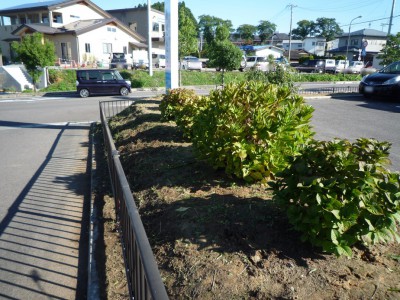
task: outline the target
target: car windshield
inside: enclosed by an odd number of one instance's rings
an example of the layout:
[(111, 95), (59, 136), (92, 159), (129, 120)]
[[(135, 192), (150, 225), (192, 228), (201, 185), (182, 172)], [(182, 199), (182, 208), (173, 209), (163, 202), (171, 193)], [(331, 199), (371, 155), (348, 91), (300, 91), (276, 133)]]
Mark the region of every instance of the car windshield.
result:
[(400, 74), (400, 61), (396, 62), (395, 62), (391, 64), (390, 64), (384, 68), (380, 71), (381, 73), (396, 74)]
[(113, 58), (116, 59), (123, 59), (125, 56), (125, 54), (123, 53), (113, 53)]
[(185, 60), (190, 61), (198, 61), (200, 60), (196, 57), (186, 57)]
[(118, 71), (114, 71), (114, 77), (119, 80), (124, 80), (120, 73)]

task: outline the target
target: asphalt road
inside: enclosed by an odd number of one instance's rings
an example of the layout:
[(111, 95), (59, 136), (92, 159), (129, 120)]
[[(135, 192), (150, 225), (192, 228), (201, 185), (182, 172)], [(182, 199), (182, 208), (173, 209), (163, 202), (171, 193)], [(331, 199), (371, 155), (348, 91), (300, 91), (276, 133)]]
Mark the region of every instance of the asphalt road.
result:
[(400, 101), (388, 101), (384, 99), (368, 99), (358, 96), (341, 96), (330, 98), (308, 98), (306, 101), (315, 108), (312, 120), (312, 124), (316, 133), (315, 139), (326, 140), (330, 140), (336, 137), (353, 141), (359, 138), (374, 138), (380, 141), (387, 141), (391, 143), (390, 157), (392, 164), (389, 168), (393, 171), (400, 171)]

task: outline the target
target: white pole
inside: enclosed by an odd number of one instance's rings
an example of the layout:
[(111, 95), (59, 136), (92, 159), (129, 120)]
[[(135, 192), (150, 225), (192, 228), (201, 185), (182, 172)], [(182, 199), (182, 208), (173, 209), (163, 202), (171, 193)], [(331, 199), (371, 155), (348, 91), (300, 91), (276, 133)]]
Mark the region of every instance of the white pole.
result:
[(166, 69), (165, 73), (166, 85), (166, 93), (170, 89), (179, 88), (179, 69), (178, 46), (178, 0), (165, 0), (165, 11), (166, 23), (165, 38), (166, 60)]
[(151, 0), (148, 0), (147, 6), (148, 16), (148, 52), (149, 70), (149, 76), (153, 76), (152, 57), (152, 38), (151, 33), (152, 35), (152, 25), (151, 6)]

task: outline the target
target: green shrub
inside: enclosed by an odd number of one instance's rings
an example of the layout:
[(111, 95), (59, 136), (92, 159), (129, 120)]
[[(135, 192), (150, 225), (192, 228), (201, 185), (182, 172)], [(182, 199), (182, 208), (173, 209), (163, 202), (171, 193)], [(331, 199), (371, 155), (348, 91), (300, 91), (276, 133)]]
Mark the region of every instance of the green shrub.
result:
[(196, 94), (194, 90), (182, 88), (179, 88), (170, 90), (168, 94), (164, 95), (164, 96), (160, 104), (161, 118), (165, 121), (175, 121), (182, 131), (185, 137), (191, 138), (192, 134), (192, 130), (193, 120), (196, 115), (200, 113), (206, 108), (208, 101), (208, 97), (204, 96), (200, 96)]
[(313, 134), (310, 129), (309, 122), (312, 115), (313, 108), (305, 104), (302, 97), (292, 94), (288, 88), (255, 81), (249, 81), (236, 84), (229, 84), (222, 90), (215, 90), (211, 92), (206, 106), (203, 111), (194, 117), (192, 141), (200, 156), (207, 159), (217, 168), (224, 168), (227, 174), (231, 174), (250, 182), (259, 181), (266, 182), (268, 178), (273, 178), (276, 172), (283, 169), (287, 164), (287, 157), (298, 153), (301, 148), (306, 144)]
[(390, 144), (386, 142), (381, 142), (371, 139), (358, 139), (354, 144), (346, 140), (337, 139), (329, 142), (314, 142), (304, 149), (302, 155), (294, 157), (287, 168), (279, 174), (280, 178), (276, 182), (271, 184), (274, 189), (275, 197), (287, 213), (289, 221), (295, 229), (301, 232), (301, 239), (308, 242), (338, 256), (342, 255), (351, 256), (352, 252), (350, 247), (359, 241), (366, 244), (395, 239), (400, 242), (400, 237), (396, 233), (396, 219), (400, 224), (400, 175), (387, 170), (384, 166), (388, 161)]
[(295, 77), (290, 66), (288, 70), (287, 67), (277, 64), (274, 71), (269, 71), (265, 72), (260, 70), (251, 70), (247, 72), (246, 79), (251, 80), (262, 81), (267, 83), (279, 85), (288, 87), (293, 94), (297, 89), (294, 84), (295, 80)]
[(168, 121), (172, 120), (176, 122), (177, 116), (184, 106), (195, 100), (199, 98), (199, 97), (194, 90), (183, 88), (178, 88), (169, 90), (168, 94), (165, 94), (160, 104), (161, 117), (163, 121)]

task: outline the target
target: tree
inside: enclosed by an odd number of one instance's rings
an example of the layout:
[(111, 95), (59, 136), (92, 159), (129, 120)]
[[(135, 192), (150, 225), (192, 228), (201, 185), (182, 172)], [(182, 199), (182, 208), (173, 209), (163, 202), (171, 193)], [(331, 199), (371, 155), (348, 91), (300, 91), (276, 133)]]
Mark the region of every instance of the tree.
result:
[(239, 68), (242, 57), (242, 52), (239, 48), (229, 41), (229, 30), (225, 25), (221, 25), (216, 28), (216, 37), (215, 41), (211, 45), (209, 55), (209, 61), (211, 65), (222, 71), (222, 85), (224, 85), (224, 79), (225, 71), (230, 71)]
[(320, 36), (325, 37), (327, 41), (331, 41), (331, 40), (335, 39), (336, 36), (340, 35), (344, 32), (343, 31), (339, 26), (335, 20), (334, 18), (318, 18), (315, 23), (315, 30)]
[(273, 35), (276, 30), (277, 27), (276, 24), (272, 23), (268, 21), (261, 20), (258, 26), (257, 27), (257, 31), (261, 40), (262, 43), (266, 42), (269, 37)]
[(240, 25), (236, 30), (236, 34), (243, 40), (251, 41), (251, 43), (253, 42), (255, 33), (257, 32), (257, 27), (252, 25), (246, 24), (242, 24), (244, 25)]
[(308, 36), (315, 32), (316, 25), (315, 22), (307, 20), (302, 20), (298, 22), (297, 23), (298, 27), (292, 30), (292, 35), (294, 39), (299, 39), (303, 40)]
[(151, 5), (152, 8), (162, 12), (166, 11), (165, 10), (165, 3), (163, 2), (157, 2)]
[(12, 48), (17, 55), (17, 59), (24, 63), (25, 66), (33, 81), (35, 90), (35, 85), (38, 81), (43, 71), (40, 69), (46, 66), (54, 65), (56, 59), (55, 50), (54, 44), (46, 39), (44, 39), (43, 34), (37, 32), (30, 35), (25, 35), (20, 42), (16, 42), (16, 41), (12, 43)]
[(189, 8), (185, 7), (185, 2), (181, 2), (179, 5), (179, 12), (178, 10), (179, 18), (178, 26), (179, 30), (179, 56), (180, 58), (187, 55), (197, 52), (198, 48), (197, 43), (197, 23), (194, 17)]
[(377, 56), (377, 58), (382, 59), (381, 64), (383, 65), (387, 65), (395, 61), (396, 61), (400, 60), (400, 32), (395, 35), (389, 35), (386, 43), (383, 47), (381, 51), (382, 53)]
[(224, 20), (213, 16), (207, 15), (201, 15), (199, 18), (199, 24), (198, 22), (199, 31), (203, 33), (204, 40), (205, 40), (207, 44), (211, 44), (214, 40), (217, 27), (222, 25), (228, 28), (229, 32), (233, 32), (233, 26), (231, 21), (229, 20)]

